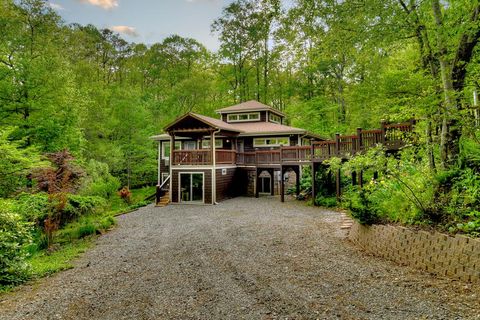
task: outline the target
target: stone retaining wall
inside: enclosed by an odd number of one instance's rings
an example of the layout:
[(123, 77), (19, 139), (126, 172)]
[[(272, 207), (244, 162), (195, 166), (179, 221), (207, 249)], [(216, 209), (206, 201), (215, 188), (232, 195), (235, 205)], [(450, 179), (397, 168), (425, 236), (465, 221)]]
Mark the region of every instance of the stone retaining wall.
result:
[(458, 235), (454, 237), (436, 232), (416, 231), (402, 227), (383, 225), (364, 226), (354, 222), (349, 234), (349, 239), (370, 253), (402, 264), (411, 266), (441, 276), (446, 276), (465, 281), (480, 282), (480, 240)]

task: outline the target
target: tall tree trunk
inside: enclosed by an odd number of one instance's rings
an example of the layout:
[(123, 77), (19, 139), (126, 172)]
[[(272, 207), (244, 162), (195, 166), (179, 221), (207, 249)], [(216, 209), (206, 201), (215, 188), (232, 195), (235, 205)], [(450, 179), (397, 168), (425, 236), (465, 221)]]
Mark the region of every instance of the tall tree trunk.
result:
[(265, 103), (269, 102), (268, 101), (268, 92), (269, 80), (268, 76), (269, 70), (269, 59), (268, 40), (268, 35), (264, 41), (264, 60), (263, 69), (264, 87), (263, 98)]
[(441, 160), (442, 167), (446, 168), (453, 163), (458, 155), (459, 151), (458, 142), (459, 144), (458, 124), (456, 119), (454, 119), (454, 114), (457, 109), (457, 106), (455, 96), (455, 91), (453, 86), (452, 71), (452, 66), (447, 57), (448, 53), (444, 31), (443, 18), (440, 6), (439, 0), (432, 0), (432, 8), (437, 28), (437, 38), (439, 50), (439, 60), (441, 77), (444, 96), (444, 104), (442, 118), (442, 124), (440, 148)]

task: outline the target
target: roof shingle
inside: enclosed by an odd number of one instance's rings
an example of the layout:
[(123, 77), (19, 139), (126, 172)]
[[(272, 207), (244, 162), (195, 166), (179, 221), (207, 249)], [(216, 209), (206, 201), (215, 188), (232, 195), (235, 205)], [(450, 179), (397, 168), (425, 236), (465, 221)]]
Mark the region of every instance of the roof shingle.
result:
[(238, 112), (259, 111), (271, 111), (281, 115), (284, 116), (284, 114), (278, 110), (274, 108), (259, 102), (255, 100), (251, 100), (251, 101), (244, 102), (236, 105), (216, 110), (216, 112), (221, 114), (225, 113)]

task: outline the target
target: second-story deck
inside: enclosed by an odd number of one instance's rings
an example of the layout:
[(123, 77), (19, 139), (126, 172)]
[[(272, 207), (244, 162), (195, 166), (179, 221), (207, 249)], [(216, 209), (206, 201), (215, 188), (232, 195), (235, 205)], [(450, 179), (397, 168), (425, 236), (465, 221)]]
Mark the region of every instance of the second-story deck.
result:
[[(347, 159), (357, 154), (381, 144), (388, 150), (398, 150), (410, 140), (413, 129), (413, 120), (412, 122), (397, 124), (388, 124), (382, 123), (381, 129), (375, 130), (363, 130), (359, 128), (356, 135), (344, 136), (337, 134), (334, 140), (320, 141), (313, 142), (308, 146), (283, 146), (279, 148), (267, 150), (259, 150), (248, 152), (239, 152), (232, 150), (217, 149), (215, 152), (215, 164), (227, 164), (243, 166), (276, 165), (288, 164), (293, 163), (298, 164), (314, 162), (321, 162), (334, 157), (338, 157)], [(197, 149), (195, 150), (177, 150), (173, 151), (173, 165), (213, 165), (212, 152), (210, 149)]]

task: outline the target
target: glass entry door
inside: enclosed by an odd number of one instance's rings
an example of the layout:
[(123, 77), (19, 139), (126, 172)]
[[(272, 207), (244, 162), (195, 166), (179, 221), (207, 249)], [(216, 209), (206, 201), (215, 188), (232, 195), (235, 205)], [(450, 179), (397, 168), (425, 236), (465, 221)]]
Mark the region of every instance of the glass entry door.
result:
[(181, 202), (193, 202), (204, 203), (204, 173), (180, 173), (180, 196)]
[(269, 194), (271, 193), (271, 178), (269, 177), (260, 177), (260, 193)]

